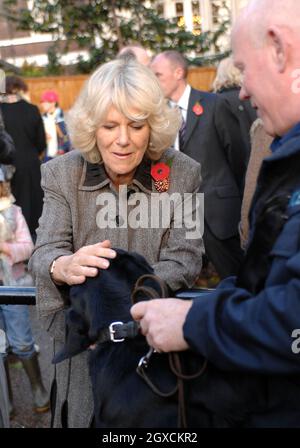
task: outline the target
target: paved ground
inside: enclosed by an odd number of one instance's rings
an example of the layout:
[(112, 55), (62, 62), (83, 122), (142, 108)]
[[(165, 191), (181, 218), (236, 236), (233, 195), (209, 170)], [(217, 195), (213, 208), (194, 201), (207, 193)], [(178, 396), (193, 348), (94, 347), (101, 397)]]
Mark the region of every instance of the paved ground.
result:
[[(10, 372), (14, 397), (14, 404), (16, 412), (14, 417), (11, 421), (11, 428), (47, 428), (50, 424), (50, 412), (42, 414), (36, 414), (32, 409), (32, 401), (30, 385), (25, 372), (19, 362), (10, 364)], [(34, 306), (30, 306), (30, 311), (32, 328), (36, 342), (40, 348), (40, 353), (39, 358), (44, 384), (48, 391), (50, 390), (50, 366), (52, 354), (52, 350), (51, 341), (48, 335), (41, 327), (40, 323), (36, 317), (36, 311)], [(15, 361), (15, 359), (11, 357), (11, 361)]]

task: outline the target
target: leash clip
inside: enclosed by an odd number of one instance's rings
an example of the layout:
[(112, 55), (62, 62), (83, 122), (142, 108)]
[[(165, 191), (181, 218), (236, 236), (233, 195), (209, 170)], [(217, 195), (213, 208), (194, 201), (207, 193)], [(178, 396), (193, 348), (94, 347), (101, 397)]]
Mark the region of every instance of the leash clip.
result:
[(140, 360), (138, 364), (138, 369), (145, 368), (147, 369), (150, 358), (155, 351), (153, 347), (150, 347), (150, 348), (146, 355), (143, 356)]

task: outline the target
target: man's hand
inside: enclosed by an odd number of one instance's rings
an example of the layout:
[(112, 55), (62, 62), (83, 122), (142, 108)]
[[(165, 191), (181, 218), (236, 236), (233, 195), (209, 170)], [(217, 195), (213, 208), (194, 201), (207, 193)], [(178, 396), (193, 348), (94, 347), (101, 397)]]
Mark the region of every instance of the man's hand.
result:
[(132, 318), (140, 322), (142, 333), (146, 338), (149, 345), (160, 352), (180, 351), (188, 349), (188, 345), (183, 336), (183, 326), (188, 312), (192, 305), (192, 301), (173, 299), (158, 299), (136, 303), (131, 309)]
[(116, 258), (116, 252), (112, 250), (110, 241), (106, 240), (103, 242), (88, 246), (84, 246), (72, 255), (59, 257), (56, 261), (52, 276), (53, 281), (58, 284), (66, 284), (70, 285), (81, 284), (85, 281), (87, 277), (95, 277), (98, 273), (98, 269), (106, 269), (109, 267), (109, 263), (108, 259)]
[(6, 242), (1, 242), (0, 245), (0, 253), (10, 257), (11, 255), (11, 253), (9, 249), (9, 244), (5, 243)]

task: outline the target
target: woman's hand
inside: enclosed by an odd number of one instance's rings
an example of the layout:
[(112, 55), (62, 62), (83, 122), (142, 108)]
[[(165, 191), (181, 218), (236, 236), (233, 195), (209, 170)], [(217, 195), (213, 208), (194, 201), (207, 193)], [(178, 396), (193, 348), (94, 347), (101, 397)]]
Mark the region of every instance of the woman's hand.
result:
[(109, 266), (109, 261), (106, 259), (112, 259), (116, 257), (116, 252), (111, 249), (111, 243), (108, 239), (102, 242), (92, 245), (82, 247), (72, 255), (68, 256), (62, 256), (56, 259), (55, 265), (51, 276), (54, 283), (60, 285), (64, 284), (73, 285), (83, 283), (87, 277), (95, 277), (98, 273), (98, 269), (107, 269)]

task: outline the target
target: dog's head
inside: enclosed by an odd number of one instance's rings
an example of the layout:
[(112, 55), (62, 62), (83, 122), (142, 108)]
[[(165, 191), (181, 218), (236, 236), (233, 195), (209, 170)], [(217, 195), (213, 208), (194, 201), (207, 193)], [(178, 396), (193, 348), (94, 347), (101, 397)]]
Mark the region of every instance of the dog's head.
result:
[[(66, 313), (66, 343), (62, 350), (54, 357), (53, 362), (56, 363), (73, 356), (85, 350), (96, 341), (100, 330), (109, 326), (109, 324), (115, 321), (127, 322), (131, 320), (130, 309), (132, 302), (131, 298), (132, 292), (137, 281), (141, 276), (148, 274), (153, 274), (153, 270), (146, 260), (140, 254), (127, 252), (121, 249), (114, 249), (117, 253), (117, 257), (110, 261), (110, 265), (108, 269), (99, 271), (97, 277), (89, 278), (81, 285), (72, 286), (70, 289), (70, 306)], [(138, 300), (145, 298), (140, 294)]]

